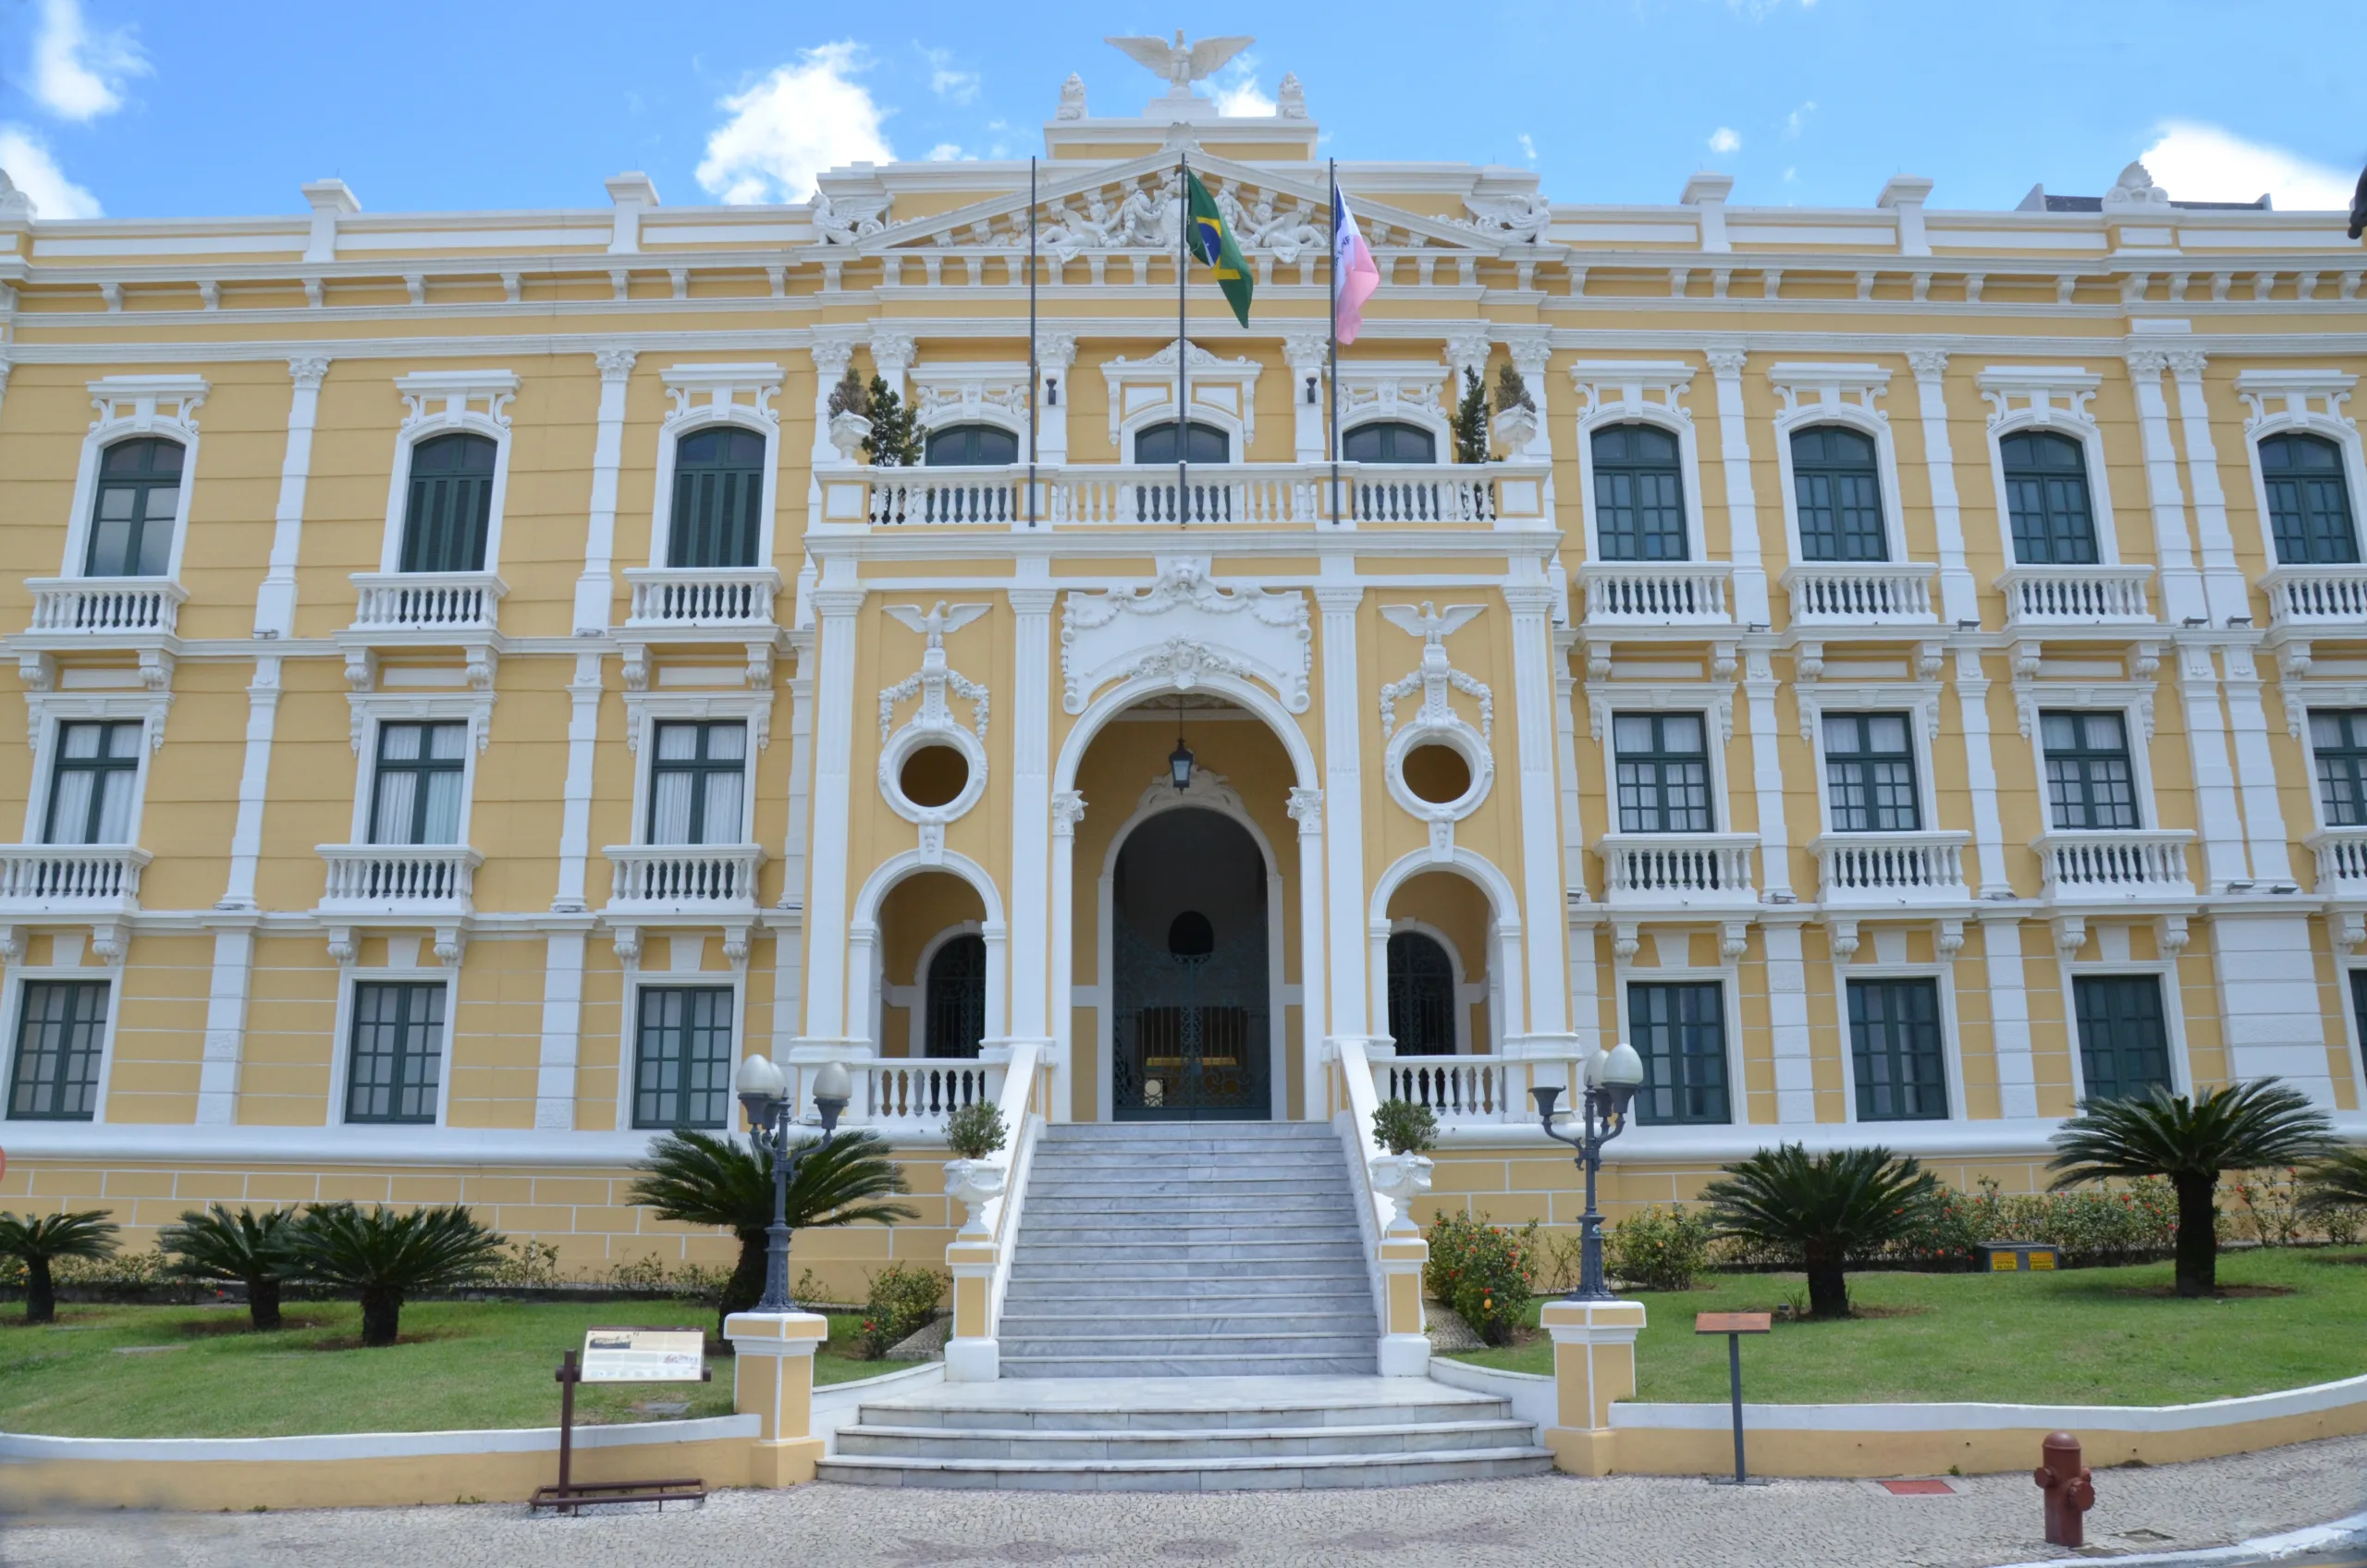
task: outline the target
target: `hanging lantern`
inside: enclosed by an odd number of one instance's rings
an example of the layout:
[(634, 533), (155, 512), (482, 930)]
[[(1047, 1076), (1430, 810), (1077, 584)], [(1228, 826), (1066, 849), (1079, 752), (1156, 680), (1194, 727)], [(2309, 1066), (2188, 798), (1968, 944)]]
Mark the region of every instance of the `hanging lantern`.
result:
[(1195, 754), (1184, 741), (1182, 727), (1182, 704), (1180, 698), (1177, 705), (1178, 722), (1178, 735), (1176, 747), (1168, 759), (1173, 787), (1179, 793), (1188, 790), (1196, 762)]

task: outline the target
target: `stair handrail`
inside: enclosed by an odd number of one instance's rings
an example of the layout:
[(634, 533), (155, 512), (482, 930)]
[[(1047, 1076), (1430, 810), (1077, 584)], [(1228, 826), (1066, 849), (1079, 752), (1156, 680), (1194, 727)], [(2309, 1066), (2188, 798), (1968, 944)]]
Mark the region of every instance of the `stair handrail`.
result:
[(1393, 1055), (1393, 1046), (1349, 1036), (1334, 1041), (1335, 1063), (1342, 1093), (1332, 1123), (1345, 1151), (1359, 1231), (1376, 1309), (1376, 1321), (1385, 1329), (1389, 1319), (1388, 1286), (1381, 1264), (1380, 1245), (1392, 1214), (1371, 1186), (1370, 1161), (1382, 1152), (1373, 1131), (1379, 1102), (1370, 1063), (1374, 1049)]
[(977, 1162), (993, 1169), (987, 1191), (999, 1184), (1000, 1190), (972, 1206), (973, 1227), (964, 1227), (948, 1245), (948, 1266), (953, 1279), (953, 1326), (946, 1346), (947, 1378), (952, 1382), (992, 1381), (1000, 1377), (998, 1337), (1000, 1313), (1015, 1248), (1025, 1188), (1037, 1139), (1051, 1109), (1049, 1042), (1024, 1038), (989, 1042), (980, 1053), (985, 1060), (1000, 1060), (1005, 1069), (994, 1100), (1011, 1136), (1000, 1158)]
[(1000, 1317), (1015, 1251), (1032, 1162), (1050, 1108), (1051, 1065), (1045, 1042), (1021, 1041), (1013, 1046), (999, 1104), (1007, 1125), (1015, 1128), (1007, 1162), (1008, 1177), (993, 1219), (996, 1253), (988, 1305), (988, 1336), (999, 1341)]

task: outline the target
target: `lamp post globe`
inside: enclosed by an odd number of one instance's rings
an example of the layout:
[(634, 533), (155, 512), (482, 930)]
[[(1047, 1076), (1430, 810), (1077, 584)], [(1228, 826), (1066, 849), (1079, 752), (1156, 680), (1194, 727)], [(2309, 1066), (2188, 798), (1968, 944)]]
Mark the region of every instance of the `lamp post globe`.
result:
[(1643, 1063), (1633, 1047), (1624, 1042), (1588, 1058), (1581, 1075), (1582, 1088), (1573, 1112), (1556, 1114), (1560, 1085), (1536, 1085), (1530, 1091), (1545, 1135), (1573, 1146), (1585, 1182), (1585, 1207), (1582, 1216), (1580, 1282), (1567, 1299), (1574, 1301), (1614, 1300), (1605, 1280), (1597, 1185), (1603, 1145), (1625, 1128), (1634, 1095), (1644, 1080)]

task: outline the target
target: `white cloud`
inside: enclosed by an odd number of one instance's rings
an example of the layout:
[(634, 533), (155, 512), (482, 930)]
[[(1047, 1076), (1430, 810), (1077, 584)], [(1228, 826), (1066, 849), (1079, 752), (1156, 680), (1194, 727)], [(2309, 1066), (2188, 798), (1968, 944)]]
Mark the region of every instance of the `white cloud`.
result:
[(1738, 151), (1742, 145), (1742, 139), (1736, 131), (1728, 127), (1721, 126), (1707, 139), (1707, 145), (1712, 153), (1730, 153)]
[(1521, 133), (1516, 136), (1516, 140), (1526, 159), (1530, 162), (1535, 162), (1538, 154), (1531, 136), (1527, 133)]
[(1818, 104), (1812, 100), (1804, 103), (1786, 116), (1783, 124), (1783, 134), (1788, 138), (1796, 138), (1801, 134), (1809, 116), (1817, 110)]
[(1794, 183), (1797, 179), (1797, 166), (1787, 166), (1783, 172), (1781, 178), (1783, 183)]
[(960, 161), (964, 155), (959, 143), (940, 142), (932, 147), (926, 154), (926, 161), (938, 162)]
[(2352, 173), (2312, 161), (2280, 147), (2246, 141), (2214, 125), (2170, 120), (2160, 126), (2156, 141), (2140, 155), (2152, 178), (2175, 199), (2200, 201), (2250, 201), (2265, 191), (2279, 210), (2348, 210), (2357, 177)]
[(1277, 108), (1276, 101), (1264, 92), (1257, 79), (1258, 60), (1255, 55), (1244, 54), (1233, 60), (1216, 79), (1214, 101), (1220, 115), (1231, 117), (1273, 116)]
[(718, 105), (730, 116), (712, 133), (695, 176), (702, 187), (729, 203), (750, 203), (771, 200), (802, 201), (812, 195), (819, 172), (852, 161), (889, 162), (895, 156), (881, 129), (886, 113), (854, 77), (871, 64), (859, 44), (849, 39), (803, 51), (794, 63), (780, 66), (745, 92), (723, 99)]
[(94, 218), (103, 215), (100, 201), (92, 192), (69, 181), (52, 157), (44, 144), (24, 127), (0, 124), (0, 169), (34, 202), (38, 217), (48, 220)]
[(151, 67), (126, 29), (92, 34), (85, 23), (79, 0), (41, 0), (39, 30), (33, 42), (32, 94), (49, 111), (70, 121), (85, 122), (120, 108), (126, 79), (148, 73)]
[(978, 73), (956, 68), (950, 50), (921, 48), (921, 53), (931, 67), (930, 90), (940, 99), (953, 105), (967, 105), (977, 102), (982, 83)]

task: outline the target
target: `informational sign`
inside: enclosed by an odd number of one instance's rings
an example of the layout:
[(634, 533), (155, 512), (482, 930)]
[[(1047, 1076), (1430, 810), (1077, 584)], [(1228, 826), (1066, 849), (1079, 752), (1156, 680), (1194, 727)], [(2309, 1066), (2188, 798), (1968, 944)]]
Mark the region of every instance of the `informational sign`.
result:
[(1772, 1333), (1772, 1313), (1729, 1313), (1704, 1312), (1697, 1314), (1696, 1334)]
[(581, 1380), (587, 1383), (613, 1383), (700, 1381), (705, 1378), (703, 1330), (691, 1329), (595, 1328), (587, 1330), (581, 1364)]
[(2058, 1266), (2057, 1248), (2046, 1243), (1993, 1243), (1984, 1244), (1990, 1269), (1994, 1272), (2036, 1271), (2054, 1271)]

